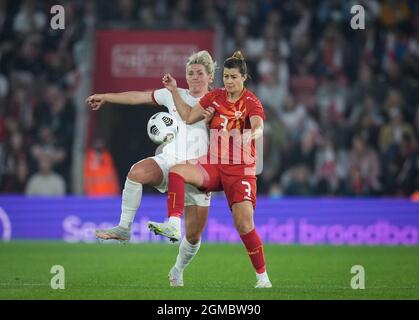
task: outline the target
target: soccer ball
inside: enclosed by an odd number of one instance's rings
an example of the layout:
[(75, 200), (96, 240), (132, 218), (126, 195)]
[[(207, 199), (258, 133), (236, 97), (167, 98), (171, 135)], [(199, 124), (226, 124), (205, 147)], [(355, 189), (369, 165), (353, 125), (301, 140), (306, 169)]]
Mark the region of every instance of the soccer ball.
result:
[(149, 137), (153, 142), (157, 144), (168, 143), (172, 141), (175, 137), (178, 132), (178, 124), (176, 118), (170, 114), (166, 112), (158, 112), (151, 117), (148, 122), (147, 130)]

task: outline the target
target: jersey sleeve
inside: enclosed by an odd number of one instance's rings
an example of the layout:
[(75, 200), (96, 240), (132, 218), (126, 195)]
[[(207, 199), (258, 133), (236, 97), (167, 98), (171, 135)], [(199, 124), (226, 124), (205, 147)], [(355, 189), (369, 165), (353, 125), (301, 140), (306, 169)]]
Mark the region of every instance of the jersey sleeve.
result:
[(257, 98), (249, 97), (248, 99), (248, 103), (250, 107), (249, 110), (250, 108), (249, 115), (248, 113), (249, 118), (253, 116), (259, 116), (264, 120), (265, 120), (265, 116), (264, 109), (261, 103)]
[(211, 91), (204, 95), (199, 101), (200, 106), (205, 109), (211, 106), (214, 96), (215, 98), (216, 91)]
[(172, 99), (172, 97), (170, 91), (165, 88), (161, 89), (155, 90), (152, 92), (152, 99), (155, 104), (159, 106), (162, 106), (167, 107)]

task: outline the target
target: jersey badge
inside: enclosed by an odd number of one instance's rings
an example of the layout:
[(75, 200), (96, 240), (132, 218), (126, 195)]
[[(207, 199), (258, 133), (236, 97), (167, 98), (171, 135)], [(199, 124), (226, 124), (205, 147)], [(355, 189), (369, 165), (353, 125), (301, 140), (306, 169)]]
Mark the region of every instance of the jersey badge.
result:
[(235, 115), (236, 119), (240, 119), (243, 114), (241, 111), (235, 111)]

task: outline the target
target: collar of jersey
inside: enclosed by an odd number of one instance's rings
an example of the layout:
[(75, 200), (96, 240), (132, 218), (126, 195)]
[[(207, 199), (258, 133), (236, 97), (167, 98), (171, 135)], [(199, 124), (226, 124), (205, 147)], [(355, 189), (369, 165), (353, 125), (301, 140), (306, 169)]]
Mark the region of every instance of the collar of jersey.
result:
[(235, 102), (230, 102), (228, 99), (228, 94), (227, 90), (225, 90), (225, 94), (226, 100), (229, 104), (234, 104), (238, 102), (242, 97), (246, 91), (248, 89), (244, 88), (243, 88), (242, 92), (239, 97)]

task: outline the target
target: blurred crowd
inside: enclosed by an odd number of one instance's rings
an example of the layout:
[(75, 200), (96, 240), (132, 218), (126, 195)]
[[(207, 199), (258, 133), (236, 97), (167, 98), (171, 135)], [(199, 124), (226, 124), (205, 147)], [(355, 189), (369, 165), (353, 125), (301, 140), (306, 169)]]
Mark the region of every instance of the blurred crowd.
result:
[[(251, 78), (247, 86), (259, 96), (266, 109), (264, 167), (258, 181), (259, 192), (273, 196), (286, 195), (384, 195), (411, 196), (419, 187), (419, 2), (411, 0), (360, 0), (356, 1), (326, 0), (259, 1), (243, 0), (190, 0), (40, 1), (30, 0), (14, 1), (0, 0), (0, 192), (33, 194), (34, 184), (60, 185), (64, 188), (53, 187), (62, 193), (70, 192), (72, 142), (74, 131), (74, 103), (71, 96), (78, 84), (78, 74), (74, 59), (74, 50), (87, 28), (103, 24), (144, 28), (190, 28), (218, 26), (224, 35), (223, 59), (240, 48), (247, 59)], [(49, 26), (49, 7), (62, 3), (65, 8), (66, 29), (53, 31)], [(365, 30), (351, 30), (351, 7), (359, 3), (365, 10)]]
[(49, 4), (37, 1), (10, 1), (0, 0), (0, 193), (58, 194), (65, 194), (69, 190), (75, 107), (71, 97), (77, 83), (77, 73), (74, 64), (72, 51), (74, 45), (81, 35), (81, 31), (77, 17), (69, 8), (66, 13), (67, 25), (66, 30), (51, 30), (49, 23), (50, 19)]

